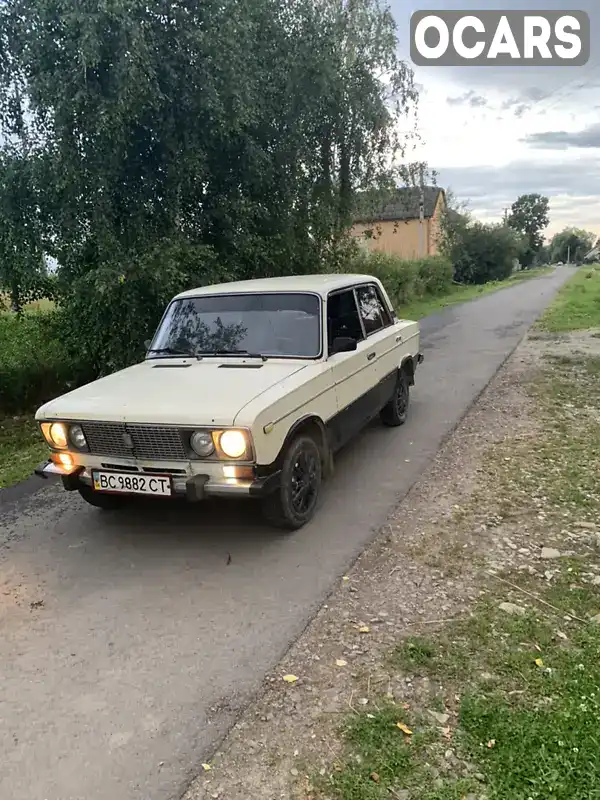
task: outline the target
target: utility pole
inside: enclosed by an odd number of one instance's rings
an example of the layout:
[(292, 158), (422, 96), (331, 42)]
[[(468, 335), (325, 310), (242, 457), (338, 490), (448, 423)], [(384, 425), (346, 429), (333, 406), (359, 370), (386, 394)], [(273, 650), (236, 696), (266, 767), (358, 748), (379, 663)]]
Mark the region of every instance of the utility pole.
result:
[(504, 215), (503, 220), (505, 225), (507, 224), (508, 220), (508, 216), (509, 208), (505, 208), (504, 211)]
[(419, 257), (423, 259), (424, 253), (424, 195), (424, 189), (421, 184), (420, 192), (419, 213)]
[(424, 253), (424, 179), (424, 168), (423, 164), (420, 164), (419, 171), (419, 178), (420, 176), (419, 185), (420, 190), (419, 201), (419, 257), (423, 259)]
[(567, 265), (571, 264), (570, 263), (570, 257), (571, 247), (569, 244), (568, 248), (568, 252)]

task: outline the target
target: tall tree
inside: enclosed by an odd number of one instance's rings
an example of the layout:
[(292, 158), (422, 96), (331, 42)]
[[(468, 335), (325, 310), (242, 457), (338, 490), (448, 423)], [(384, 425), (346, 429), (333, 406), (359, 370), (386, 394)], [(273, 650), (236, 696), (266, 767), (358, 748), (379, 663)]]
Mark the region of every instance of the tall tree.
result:
[[(116, 337), (133, 343), (123, 359), (130, 358), (169, 295), (182, 286), (228, 277), (313, 271), (346, 229), (355, 190), (386, 182), (402, 161), (404, 138), (398, 134), (398, 119), (411, 113), (417, 99), (411, 70), (398, 58), (393, 18), (376, 0), (250, 0), (241, 4), (238, 0), (115, 0), (109, 3), (82, 3), (77, 0), (6, 0), (0, 6), (0, 119), (5, 135), (18, 136), (23, 124), (40, 164), (40, 200), (45, 216), (45, 246), (60, 262), (64, 301), (85, 330), (114, 330)], [(110, 293), (114, 319), (95, 317), (98, 298)], [(123, 309), (132, 308), (143, 319), (128, 331)], [(104, 352), (108, 345), (97, 333), (89, 348)], [(25, 117), (16, 111), (21, 97), (27, 110)]]
[(83, 4), (70, 0), (8, 0), (0, 10), (0, 42), (8, 56), (3, 65), (5, 127), (11, 128), (15, 85), (25, 94), (48, 163), (48, 185), (55, 191), (50, 206), (58, 240), (70, 255), (82, 246), (97, 253), (134, 250), (152, 241), (180, 234), (213, 247), (224, 260), (256, 264), (256, 247), (264, 260), (284, 254), (303, 262), (314, 238), (327, 238), (338, 223), (347, 221), (353, 190), (387, 172), (402, 147), (395, 123), (417, 98), (410, 70), (398, 59), (393, 19), (375, 0), (354, 0), (342, 6), (337, 0), (305, 1), (283, 4), (275, 0), (206, 0), (200, 4), (184, 0), (121, 0), (107, 5)]
[(507, 224), (515, 230), (526, 235), (528, 240), (528, 249), (522, 256), (522, 260), (525, 266), (531, 265), (544, 242), (543, 232), (549, 223), (549, 202), (548, 198), (536, 193), (522, 195), (513, 203)]

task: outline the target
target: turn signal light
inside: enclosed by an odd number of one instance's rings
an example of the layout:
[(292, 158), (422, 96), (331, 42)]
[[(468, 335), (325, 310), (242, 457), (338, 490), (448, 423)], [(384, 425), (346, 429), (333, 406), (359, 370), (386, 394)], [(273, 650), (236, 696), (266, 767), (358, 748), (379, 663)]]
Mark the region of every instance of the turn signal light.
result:
[(69, 472), (73, 470), (75, 466), (73, 457), (68, 453), (53, 453), (50, 457), (53, 462), (62, 467), (65, 471)]

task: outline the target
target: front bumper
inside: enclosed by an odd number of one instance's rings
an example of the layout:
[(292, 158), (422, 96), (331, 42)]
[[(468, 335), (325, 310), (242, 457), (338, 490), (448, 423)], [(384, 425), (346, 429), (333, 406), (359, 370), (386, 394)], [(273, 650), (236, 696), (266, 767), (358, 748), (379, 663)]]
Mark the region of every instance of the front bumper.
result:
[[(183, 475), (171, 475), (173, 491), (172, 497), (184, 498), (191, 502), (197, 502), (202, 500), (206, 497), (262, 497), (276, 490), (279, 486), (280, 472), (276, 471), (268, 475), (252, 479), (222, 478), (207, 474)], [(62, 479), (65, 490), (74, 491), (83, 486), (92, 487), (92, 469), (81, 465), (68, 470), (49, 460), (39, 465), (33, 472), (38, 476), (45, 479), (51, 478)], [(139, 473), (128, 470), (124, 467), (123, 471), (134, 475)], [(169, 474), (169, 470), (165, 470), (165, 474)]]

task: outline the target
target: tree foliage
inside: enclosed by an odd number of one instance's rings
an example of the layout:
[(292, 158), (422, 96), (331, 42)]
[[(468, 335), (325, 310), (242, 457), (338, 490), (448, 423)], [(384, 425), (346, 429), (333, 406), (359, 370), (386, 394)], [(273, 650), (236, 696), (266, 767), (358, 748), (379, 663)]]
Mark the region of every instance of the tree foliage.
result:
[(507, 222), (508, 226), (525, 235), (528, 241), (528, 246), (522, 254), (521, 259), (524, 266), (529, 266), (534, 263), (537, 254), (544, 242), (543, 232), (549, 223), (549, 202), (548, 198), (535, 193), (520, 196), (513, 204)]
[(49, 294), (50, 287), (43, 249), (37, 190), (33, 174), (35, 165), (33, 161), (14, 151), (7, 148), (0, 152), (0, 290), (5, 292), (14, 311), (20, 313), (25, 303)]
[(460, 283), (480, 284), (494, 280), (502, 280), (509, 276), (514, 269), (515, 261), (521, 257), (526, 245), (525, 237), (506, 225), (487, 224), (472, 219), (468, 213), (461, 213), (449, 208), (442, 219), (440, 247), (445, 256), (452, 262), (454, 270), (454, 280)]
[[(108, 347), (104, 332), (115, 327), (123, 341), (140, 343), (156, 321), (166, 295), (176, 289), (226, 278), (314, 271), (323, 260), (343, 257), (343, 242), (356, 190), (389, 183), (405, 152), (397, 120), (413, 112), (417, 97), (411, 70), (397, 57), (394, 19), (376, 0), (321, 1), (238, 0), (118, 0), (100, 4), (63, 0), (7, 0), (0, 8), (0, 109), (4, 135), (20, 142), (25, 134), (35, 158), (45, 247), (60, 263), (62, 299), (79, 325), (96, 332), (89, 348)], [(125, 301), (133, 314), (143, 309), (142, 325), (123, 319)], [(107, 313), (101, 325), (97, 310), (86, 312), (86, 304), (101, 300)], [(132, 357), (134, 343), (116, 359), (121, 363)]]
[(94, 249), (98, 261), (120, 249), (128, 252), (177, 234), (214, 248), (221, 261), (242, 271), (279, 271), (285, 254), (303, 266), (347, 213), (354, 188), (381, 178), (400, 145), (394, 123), (416, 98), (410, 71), (396, 57), (393, 19), (372, 0), (356, 0), (344, 7), (331, 0), (316, 4), (309, 0), (285, 4), (269, 0), (241, 3), (225, 0), (158, 2), (127, 0), (94, 7), (67, 0), (43, 0), (33, 5), (22, 0), (8, 0), (1, 17), (4, 48), (14, 56), (5, 68), (5, 114), (10, 125), (18, 124), (11, 116), (14, 85), (21, 83), (33, 116), (33, 135), (41, 136), (46, 168), (50, 219), (56, 229), (60, 260)]
[(569, 227), (554, 235), (550, 243), (550, 257), (553, 262), (561, 261), (565, 262), (569, 261), (577, 263), (582, 263), (586, 255), (592, 250), (596, 236), (595, 234), (584, 230), (573, 227)]

